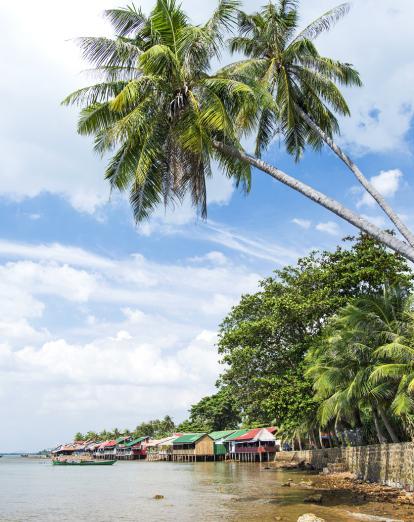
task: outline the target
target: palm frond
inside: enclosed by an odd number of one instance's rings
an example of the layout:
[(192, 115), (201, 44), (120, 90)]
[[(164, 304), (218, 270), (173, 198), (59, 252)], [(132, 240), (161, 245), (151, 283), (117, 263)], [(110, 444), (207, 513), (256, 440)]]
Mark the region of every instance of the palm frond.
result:
[(133, 33), (134, 37), (136, 33), (140, 31), (148, 24), (148, 20), (140, 8), (137, 9), (133, 3), (132, 5), (125, 8), (109, 9), (104, 12), (105, 17), (110, 21), (116, 33), (121, 36), (129, 36)]
[(334, 24), (348, 13), (350, 9), (351, 5), (347, 2), (342, 4), (341, 4), (325, 13), (312, 22), (303, 30), (296, 36), (294, 40), (295, 42), (301, 39), (307, 39), (312, 40), (318, 37), (321, 33), (325, 31), (329, 31)]

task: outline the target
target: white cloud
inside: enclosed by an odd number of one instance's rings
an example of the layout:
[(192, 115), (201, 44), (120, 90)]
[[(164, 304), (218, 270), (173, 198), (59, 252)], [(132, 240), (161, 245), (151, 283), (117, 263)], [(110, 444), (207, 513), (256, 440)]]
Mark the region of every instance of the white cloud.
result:
[[(0, 266), (0, 333), (3, 343), (0, 347), (0, 410), (19, 411), (19, 416), (9, 416), (0, 433), (0, 446), (3, 451), (27, 444), (24, 427), (28, 421), (31, 426), (31, 447), (50, 445), (72, 436), (73, 431), (111, 427), (108, 423), (119, 423), (131, 427), (140, 420), (170, 413), (182, 420), (188, 407), (202, 396), (212, 392), (219, 370), (215, 346), (217, 325), (243, 293), (255, 291), (260, 276), (216, 251), (207, 253), (202, 264), (197, 259), (179, 260), (173, 263), (158, 263), (138, 254), (115, 260), (95, 255), (84, 250), (62, 245), (28, 245), (0, 242), (3, 257), (8, 253), (18, 259), (4, 261)], [(64, 252), (74, 264), (65, 263)], [(12, 438), (11, 433), (22, 434)]]
[(311, 223), (312, 223), (310, 220), (298, 218), (294, 218), (293, 220), (292, 218), (292, 223), (293, 223), (304, 229), (308, 229), (311, 227)]
[[(378, 190), (379, 193), (385, 197), (393, 197), (398, 190), (403, 173), (398, 169), (392, 169), (387, 171), (382, 171), (377, 175), (370, 178), (370, 181), (374, 187)], [(368, 192), (364, 191), (363, 195), (357, 203), (358, 207), (366, 205), (367, 206), (372, 207), (376, 205), (375, 200), (370, 196)]]
[(206, 240), (217, 243), (230, 249), (252, 257), (272, 262), (272, 263), (282, 265), (295, 261), (302, 253), (296, 249), (283, 246), (272, 241), (268, 242), (260, 239), (254, 239), (215, 222), (210, 221), (205, 225), (206, 233), (202, 237)]
[(337, 236), (340, 235), (341, 231), (337, 223), (332, 221), (322, 223), (318, 223), (315, 228), (319, 231), (322, 232), (326, 233), (333, 236)]
[[(414, 3), (410, 0), (380, 0), (354, 0), (349, 14), (337, 24), (333, 30), (319, 37), (317, 43), (321, 53), (354, 65), (360, 73), (364, 86), (345, 90), (345, 94), (351, 109), (351, 117), (341, 119), (342, 141), (350, 146), (354, 152), (385, 152), (407, 150), (406, 136), (411, 124), (414, 108), (414, 91), (406, 87), (414, 83), (414, 59), (411, 50), (414, 46), (414, 34), (412, 30), (411, 21), (414, 14)], [(301, 2), (303, 24), (332, 7), (332, 0), (320, 0), (316, 2)]]
[(229, 261), (227, 257), (221, 252), (217, 251), (212, 251), (202, 256), (197, 256), (189, 258), (189, 261), (195, 263), (205, 263), (207, 262), (219, 265), (226, 265)]
[(109, 268), (113, 264), (111, 260), (86, 251), (80, 248), (71, 246), (65, 246), (58, 243), (48, 244), (37, 244), (21, 243), (10, 241), (0, 239), (0, 257), (17, 258), (26, 258), (34, 260), (53, 261), (94, 268)]

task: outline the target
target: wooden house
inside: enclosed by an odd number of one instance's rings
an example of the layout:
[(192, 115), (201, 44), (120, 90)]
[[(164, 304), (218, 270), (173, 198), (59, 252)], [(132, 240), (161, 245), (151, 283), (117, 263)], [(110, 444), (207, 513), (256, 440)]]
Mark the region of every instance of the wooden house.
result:
[(173, 442), (173, 447), (172, 460), (179, 461), (214, 460), (214, 440), (206, 433), (193, 433), (189, 434), (185, 434), (177, 438)]
[(236, 460), (252, 462), (265, 460), (269, 461), (274, 455), (278, 448), (276, 441), (275, 434), (276, 428), (271, 427), (269, 428), (257, 428), (249, 430), (245, 430), (245, 433), (232, 435), (225, 440), (229, 446), (229, 453), (231, 457)]

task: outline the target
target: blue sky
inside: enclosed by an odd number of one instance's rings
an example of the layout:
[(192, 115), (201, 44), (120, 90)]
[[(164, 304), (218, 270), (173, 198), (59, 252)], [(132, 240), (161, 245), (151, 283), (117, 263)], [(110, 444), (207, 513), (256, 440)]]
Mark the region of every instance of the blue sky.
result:
[[(2, 117), (0, 124), (0, 313), (0, 407), (3, 414), (0, 451), (33, 450), (66, 441), (78, 430), (133, 427), (140, 421), (171, 413), (177, 421), (184, 419), (188, 406), (212, 391), (220, 369), (215, 346), (218, 324), (243, 293), (254, 291), (260, 278), (315, 248), (332, 248), (354, 229), (324, 210), (260, 173), (254, 172), (251, 194), (246, 196), (235, 190), (231, 182), (217, 173), (209, 184), (209, 216), (206, 222), (198, 220), (187, 203), (173, 211), (160, 209), (151, 221), (136, 229), (125, 196), (110, 194), (103, 179), (104, 161), (93, 155), (89, 141), (75, 134), (76, 113), (58, 105), (67, 92), (90, 82), (80, 71), (86, 68), (70, 38), (88, 34), (109, 34), (101, 13), (112, 2), (75, 0), (59, 13), (50, 0), (3, 5), (0, 25), (7, 77), (0, 82)], [(317, 40), (321, 51), (354, 64), (360, 71), (365, 87), (347, 93), (353, 117), (343, 122), (340, 142), (409, 224), (414, 227), (413, 196), (413, 134), (411, 126), (414, 103), (413, 33), (410, 25), (414, 8), (409, 0), (355, 1), (351, 13), (331, 33)], [(379, 226), (388, 226), (378, 209), (364, 196), (345, 167), (326, 149), (322, 154), (306, 153), (303, 161), (296, 165), (275, 141), (265, 159), (374, 220)], [(326, 0), (303, 2), (304, 23), (335, 4)], [(201, 21), (210, 12), (205, 2), (183, 1), (190, 15)], [(262, 2), (245, 2), (246, 11), (255, 9)], [(147, 0), (141, 3), (146, 10), (152, 4)]]

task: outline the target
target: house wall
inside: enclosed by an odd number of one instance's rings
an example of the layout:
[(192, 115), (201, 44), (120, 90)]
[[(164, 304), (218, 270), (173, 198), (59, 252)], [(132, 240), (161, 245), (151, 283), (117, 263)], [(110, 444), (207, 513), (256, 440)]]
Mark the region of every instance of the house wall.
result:
[(225, 455), (226, 453), (226, 447), (221, 443), (215, 443), (214, 446), (214, 451), (216, 455)]
[(196, 442), (195, 446), (195, 450), (194, 454), (197, 455), (214, 455), (214, 442), (210, 437), (206, 435), (198, 441)]
[(362, 479), (414, 491), (414, 442), (408, 443), (388, 444), (341, 448), (333, 448), (318, 450), (313, 450), (282, 452), (276, 453), (276, 460), (303, 461), (313, 465), (317, 470), (321, 470), (329, 464), (339, 462), (344, 462), (349, 470)]

